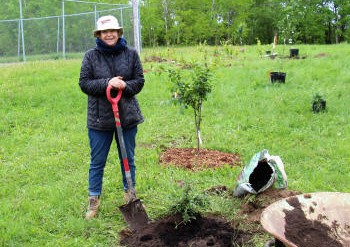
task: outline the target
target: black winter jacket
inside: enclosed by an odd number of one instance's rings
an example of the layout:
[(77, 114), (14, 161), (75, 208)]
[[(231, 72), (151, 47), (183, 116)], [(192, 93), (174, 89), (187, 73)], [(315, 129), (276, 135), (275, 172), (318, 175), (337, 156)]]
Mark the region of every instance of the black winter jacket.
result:
[(82, 62), (79, 83), (81, 90), (88, 95), (87, 122), (87, 127), (92, 129), (101, 130), (115, 130), (115, 121), (111, 105), (106, 96), (106, 89), (108, 85), (108, 81), (113, 77), (118, 76), (122, 76), (124, 81), (127, 83), (118, 105), (121, 124), (123, 129), (127, 129), (135, 126), (143, 122), (144, 118), (142, 114), (137, 100), (135, 95), (141, 91), (144, 85), (144, 81), (143, 70), (139, 56), (136, 50), (127, 46), (125, 49), (116, 54), (105, 53), (96, 48), (91, 49), (86, 52)]

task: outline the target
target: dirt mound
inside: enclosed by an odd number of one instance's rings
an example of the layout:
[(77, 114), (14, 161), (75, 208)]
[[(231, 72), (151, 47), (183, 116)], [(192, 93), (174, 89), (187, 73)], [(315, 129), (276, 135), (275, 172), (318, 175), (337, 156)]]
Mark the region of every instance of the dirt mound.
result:
[(144, 228), (139, 231), (133, 233), (126, 230), (121, 233), (122, 239), (121, 244), (126, 246), (151, 247), (185, 247), (189, 246), (198, 247), (210, 246), (219, 247), (224, 247), (233, 246), (233, 241), (240, 246), (241, 245), (249, 240), (251, 236), (246, 233), (239, 231), (233, 229), (229, 222), (219, 216), (212, 215), (204, 217), (200, 215), (197, 216), (195, 220), (185, 224), (179, 224), (181, 221), (181, 215), (171, 215), (150, 223)]
[[(133, 247), (183, 247), (187, 246), (198, 247), (210, 246), (219, 247), (242, 246), (249, 247), (254, 245), (251, 241), (255, 234), (261, 234), (266, 233), (261, 226), (260, 221), (260, 217), (263, 210), (272, 203), (281, 199), (301, 194), (301, 192), (271, 188), (257, 195), (253, 195), (249, 194), (242, 198), (242, 202), (240, 210), (237, 214), (237, 222), (230, 222), (218, 215), (197, 215), (195, 219), (185, 224), (181, 224), (181, 215), (169, 215), (151, 222), (141, 229), (136, 231), (126, 229), (120, 232), (121, 239), (120, 244), (124, 246)], [(200, 153), (197, 153), (197, 149), (190, 149), (173, 148), (167, 150), (161, 155), (159, 160), (162, 165), (172, 165), (193, 171), (211, 168), (219, 168), (225, 165), (240, 165), (240, 158), (238, 154), (227, 153), (211, 150), (201, 149)], [(228, 197), (233, 196), (225, 185), (219, 185), (212, 188), (207, 189), (205, 193)]]
[[(124, 246), (153, 247), (183, 247), (187, 246), (200, 247), (210, 246), (219, 247), (242, 246), (254, 246), (248, 243), (253, 238), (254, 234), (262, 233), (265, 231), (261, 228), (260, 221), (260, 216), (264, 208), (276, 201), (294, 195), (301, 194), (298, 192), (271, 188), (266, 191), (255, 196), (247, 195), (243, 200), (240, 212), (237, 214), (243, 219), (238, 222), (230, 222), (218, 215), (208, 215), (204, 216), (198, 215), (196, 219), (186, 224), (180, 224), (181, 220), (181, 215), (169, 215), (152, 222), (140, 230), (133, 232), (127, 228), (120, 233), (121, 239), (120, 244)], [(205, 192), (222, 195), (229, 194), (226, 186), (222, 185), (211, 188)], [(250, 230), (241, 230), (248, 228)]]
[(285, 198), (296, 195), (301, 194), (301, 192), (295, 191), (286, 190), (286, 189), (282, 190), (273, 188), (269, 188), (269, 189), (263, 192), (252, 197), (248, 194), (246, 197), (247, 199), (243, 198), (243, 202), (239, 214), (242, 216), (244, 216), (247, 223), (251, 223), (260, 224), (260, 217), (263, 210), (272, 203)]

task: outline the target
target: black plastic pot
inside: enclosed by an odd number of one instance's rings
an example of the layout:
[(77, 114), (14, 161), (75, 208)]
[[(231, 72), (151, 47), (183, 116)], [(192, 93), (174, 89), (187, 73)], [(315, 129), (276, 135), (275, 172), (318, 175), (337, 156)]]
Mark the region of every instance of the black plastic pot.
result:
[(314, 113), (317, 113), (322, 112), (326, 110), (326, 102), (327, 101), (323, 100), (319, 102), (313, 102), (312, 105), (312, 109)]
[(292, 48), (290, 50), (290, 58), (295, 58), (299, 56), (299, 50), (300, 49)]
[(279, 83), (285, 83), (286, 75), (286, 73), (282, 72), (270, 72), (270, 79), (272, 83), (278, 82)]

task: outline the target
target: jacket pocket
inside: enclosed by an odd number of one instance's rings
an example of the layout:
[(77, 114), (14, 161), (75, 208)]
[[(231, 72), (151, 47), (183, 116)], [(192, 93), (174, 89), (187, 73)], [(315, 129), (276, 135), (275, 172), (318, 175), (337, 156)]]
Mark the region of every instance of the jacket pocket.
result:
[(98, 122), (99, 124), (100, 118), (100, 113), (99, 104), (100, 106), (99, 100), (98, 98), (90, 96), (89, 98), (88, 107), (88, 121), (90, 125), (94, 125), (95, 126)]
[(100, 111), (99, 107), (100, 103), (99, 104), (99, 100), (97, 97), (96, 106), (96, 122), (99, 123), (100, 123)]

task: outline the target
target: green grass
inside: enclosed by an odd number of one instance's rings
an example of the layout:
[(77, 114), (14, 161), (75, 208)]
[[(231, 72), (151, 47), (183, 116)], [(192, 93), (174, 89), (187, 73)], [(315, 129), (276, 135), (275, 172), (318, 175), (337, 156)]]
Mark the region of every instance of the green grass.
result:
[[(144, 49), (142, 55), (144, 61), (152, 57), (160, 57), (167, 61), (159, 63), (144, 62), (146, 80), (145, 87), (138, 97), (145, 119), (138, 131), (136, 157), (138, 169), (138, 195), (147, 207), (147, 212), (151, 218), (157, 218), (167, 211), (183, 192), (177, 185), (178, 180), (188, 181), (197, 192), (219, 185), (226, 185), (232, 191), (242, 167), (191, 172), (172, 167), (161, 167), (158, 162), (160, 153), (167, 147), (196, 147), (195, 128), (192, 111), (188, 109), (181, 114), (179, 108), (169, 103), (171, 97), (170, 86), (164, 69), (194, 61), (206, 61), (214, 70), (214, 88), (203, 108), (202, 133), (203, 143), (202, 147), (241, 154), (242, 166), (248, 163), (253, 155), (263, 149), (268, 149), (270, 154), (279, 155), (284, 163), (289, 182), (288, 189), (306, 192), (327, 191), (350, 192), (350, 160), (349, 155), (350, 123), (350, 76), (348, 72), (350, 68), (350, 51), (347, 44), (329, 46), (299, 46), (299, 54), (306, 59), (272, 59), (259, 56), (258, 50), (269, 48), (256, 46), (238, 47), (204, 47)], [(1, 66), (0, 89), (0, 246), (119, 246), (118, 232), (126, 226), (118, 209), (123, 203), (120, 170), (114, 145), (107, 162), (100, 214), (98, 218), (87, 222), (83, 218), (87, 204), (87, 180), (89, 161), (89, 151), (86, 124), (86, 97), (80, 90), (78, 83), (81, 59), (34, 62)], [(221, 213), (229, 219), (235, 219), (240, 203), (240, 199), (211, 196), (207, 212)], [(311, 113), (311, 97), (317, 92), (324, 94), (327, 101), (327, 112), (318, 114)], [(287, 73), (286, 84), (270, 84), (268, 72), (282, 70)], [(276, 53), (287, 55), (288, 50), (278, 46)], [(256, 246), (264, 246), (258, 235)]]

